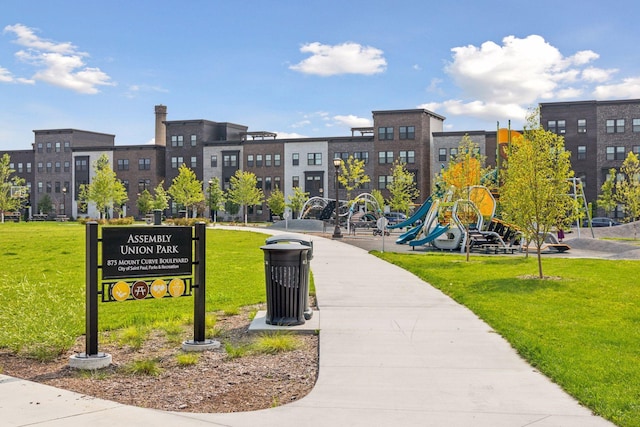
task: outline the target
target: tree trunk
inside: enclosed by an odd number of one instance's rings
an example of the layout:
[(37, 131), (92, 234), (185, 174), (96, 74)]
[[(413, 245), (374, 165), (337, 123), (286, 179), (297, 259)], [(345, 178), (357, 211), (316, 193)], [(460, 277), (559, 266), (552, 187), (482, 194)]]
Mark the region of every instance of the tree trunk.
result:
[(542, 279), (544, 278), (543, 273), (542, 265), (541, 250), (541, 243), (538, 243), (537, 248), (538, 269), (539, 273), (539, 278)]

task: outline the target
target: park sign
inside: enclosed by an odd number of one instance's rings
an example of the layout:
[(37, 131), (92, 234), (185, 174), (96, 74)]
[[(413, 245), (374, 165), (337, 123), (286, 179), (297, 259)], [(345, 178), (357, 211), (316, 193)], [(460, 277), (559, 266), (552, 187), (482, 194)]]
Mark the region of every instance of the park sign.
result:
[(102, 279), (113, 279), (139, 277), (192, 275), (192, 227), (165, 227), (103, 227), (102, 232)]

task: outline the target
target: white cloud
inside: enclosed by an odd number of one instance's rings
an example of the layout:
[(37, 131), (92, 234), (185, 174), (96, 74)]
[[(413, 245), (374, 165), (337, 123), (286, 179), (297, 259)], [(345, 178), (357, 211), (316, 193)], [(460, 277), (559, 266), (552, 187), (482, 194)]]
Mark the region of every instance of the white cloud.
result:
[(332, 118), (338, 125), (347, 126), (350, 128), (357, 127), (370, 127), (374, 125), (370, 119), (358, 117), (354, 115), (337, 115)]
[(592, 67), (589, 67), (582, 71), (582, 79), (589, 82), (597, 82), (599, 83), (609, 81), (613, 75), (618, 72), (618, 69), (604, 69)]
[(324, 76), (330, 76), (342, 74), (359, 74), (370, 75), (380, 73), (385, 71), (387, 63), (383, 55), (383, 51), (378, 49), (350, 42), (332, 46), (316, 42), (303, 45), (300, 49), (301, 52), (311, 54), (311, 56), (297, 64), (290, 66), (289, 68), (303, 73)]
[(604, 99), (621, 98), (625, 99), (634, 98), (640, 98), (640, 77), (631, 77), (623, 80), (622, 83), (606, 85), (601, 85), (596, 87), (593, 93), (596, 99)]
[[(530, 35), (524, 38), (512, 36), (504, 37), (500, 45), (492, 41), (487, 41), (478, 46), (470, 45), (452, 48), (452, 60), (444, 69), (462, 92), (458, 99), (451, 99), (435, 103), (423, 104), (424, 108), (445, 115), (453, 116), (464, 115), (485, 120), (502, 120), (506, 119), (523, 120), (527, 113), (527, 109), (543, 100), (566, 99), (576, 98), (589, 91), (592, 83), (607, 83), (618, 70), (597, 68), (589, 64), (600, 58), (598, 54), (590, 50), (578, 51), (572, 55), (566, 56), (539, 35)], [(620, 85), (602, 85), (596, 90), (599, 95), (624, 92)], [(621, 85), (628, 91), (638, 94), (635, 88), (640, 83), (629, 79)], [(439, 83), (434, 79), (429, 87), (430, 92)]]
[(32, 29), (21, 24), (5, 26), (4, 33), (12, 33), (16, 35), (15, 43), (27, 49), (16, 52), (15, 56), (20, 60), (34, 66), (37, 70), (31, 79), (20, 78), (15, 80), (24, 83), (31, 83), (35, 81), (39, 81), (85, 94), (94, 94), (99, 92), (98, 86), (114, 86), (109, 76), (98, 68), (86, 66), (83, 58), (89, 55), (84, 52), (79, 52), (75, 46), (69, 42), (59, 43), (39, 38)]
[(307, 136), (300, 134), (296, 133), (282, 132), (274, 132), (277, 134), (277, 138), (280, 139), (290, 139), (307, 138)]

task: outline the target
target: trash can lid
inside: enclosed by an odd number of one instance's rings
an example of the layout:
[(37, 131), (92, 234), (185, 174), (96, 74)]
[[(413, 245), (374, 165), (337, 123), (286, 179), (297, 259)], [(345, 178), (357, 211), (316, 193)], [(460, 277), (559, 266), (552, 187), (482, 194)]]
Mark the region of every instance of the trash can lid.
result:
[(308, 251), (311, 249), (307, 246), (295, 243), (280, 243), (278, 244), (269, 244), (261, 246), (260, 249), (268, 251)]

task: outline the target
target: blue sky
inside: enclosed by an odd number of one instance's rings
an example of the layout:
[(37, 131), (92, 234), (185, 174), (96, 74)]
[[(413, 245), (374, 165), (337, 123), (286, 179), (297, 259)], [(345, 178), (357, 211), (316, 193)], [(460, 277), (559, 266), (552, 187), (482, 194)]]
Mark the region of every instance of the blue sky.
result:
[(154, 136), (154, 104), (167, 105), (168, 120), (203, 119), (247, 125), (250, 131), (276, 131), (280, 137), (350, 135), (350, 127), (371, 125), (371, 110), (426, 108), (446, 117), (445, 130), (494, 130), (498, 122), (520, 128), (528, 109), (542, 102), (640, 98), (640, 24), (640, 5), (636, 0), (563, 2), (559, 1), (484, 1), (478, 0), (429, 2), (424, 0), (366, 1), (225, 1), (111, 0), (107, 1), (3, 0), (0, 16), (0, 149), (30, 149), (35, 129), (73, 128), (115, 134), (117, 145), (150, 143)]

